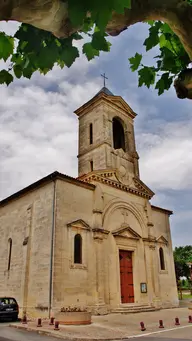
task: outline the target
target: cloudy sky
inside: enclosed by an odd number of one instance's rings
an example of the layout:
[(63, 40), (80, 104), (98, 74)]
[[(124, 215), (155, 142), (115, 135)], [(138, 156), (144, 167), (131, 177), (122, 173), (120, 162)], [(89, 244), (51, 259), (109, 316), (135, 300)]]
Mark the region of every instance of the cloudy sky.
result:
[[(140, 170), (141, 178), (156, 194), (152, 203), (174, 211), (174, 215), (171, 218), (171, 227), (174, 246), (192, 244), (191, 222), (192, 218), (192, 200), (192, 101), (177, 99), (173, 89), (159, 97), (156, 91), (137, 87), (137, 75), (129, 70), (128, 58), (132, 56), (137, 52), (144, 52), (146, 63), (152, 63), (152, 54), (147, 55), (143, 49), (142, 44), (147, 34), (147, 26), (143, 24), (138, 24), (123, 33), (118, 37), (111, 39), (112, 44), (111, 53), (104, 53), (94, 61), (88, 62), (82, 55), (69, 70), (56, 68), (44, 77), (37, 73), (29, 80), (24, 79), (16, 80), (8, 87), (0, 85), (0, 199), (4, 198), (46, 175), (56, 170), (72, 176), (77, 176), (77, 159), (78, 125), (77, 118), (73, 111), (93, 96), (103, 85), (100, 74), (105, 72), (108, 77), (107, 86), (114, 94), (122, 96), (138, 115), (135, 122), (137, 148), (140, 156)], [(1, 27), (9, 33), (16, 31), (16, 23), (8, 24), (2, 23)]]

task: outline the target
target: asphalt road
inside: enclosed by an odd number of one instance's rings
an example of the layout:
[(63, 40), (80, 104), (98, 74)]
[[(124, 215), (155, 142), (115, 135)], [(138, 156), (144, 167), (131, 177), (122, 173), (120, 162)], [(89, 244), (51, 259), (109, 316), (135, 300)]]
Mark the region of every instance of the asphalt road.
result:
[[(4, 323), (0, 322), (0, 341), (43, 341), (59, 341), (59, 339), (58, 338), (50, 337), (42, 335), (37, 334), (32, 332), (28, 332), (8, 327), (9, 323)], [(62, 340), (65, 341), (69, 341), (67, 340)]]
[(171, 330), (167, 331), (164, 329), (162, 332), (156, 333), (149, 335), (144, 336), (144, 334), (142, 337), (130, 339), (130, 340), (135, 341), (141, 339), (144, 341), (186, 341), (192, 340), (192, 325), (188, 325), (188, 326), (183, 328), (179, 328), (175, 330)]

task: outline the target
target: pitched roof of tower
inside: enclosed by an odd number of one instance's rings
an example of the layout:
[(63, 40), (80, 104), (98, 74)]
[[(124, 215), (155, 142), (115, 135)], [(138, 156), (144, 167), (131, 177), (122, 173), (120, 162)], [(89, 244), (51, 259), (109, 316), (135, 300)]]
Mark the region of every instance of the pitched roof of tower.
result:
[(103, 99), (109, 103), (110, 104), (116, 105), (119, 109), (123, 109), (125, 111), (133, 118), (137, 117), (136, 116), (136, 114), (125, 101), (121, 96), (117, 96), (112, 93), (109, 89), (104, 86), (105, 87), (102, 87), (100, 91), (95, 94), (97, 95), (94, 96), (87, 102), (73, 112), (79, 116), (79, 115), (90, 107), (90, 106), (98, 102), (96, 101)]
[(104, 86), (94, 97), (103, 92), (104, 93), (107, 95), (111, 96), (115, 96), (114, 95), (109, 89)]

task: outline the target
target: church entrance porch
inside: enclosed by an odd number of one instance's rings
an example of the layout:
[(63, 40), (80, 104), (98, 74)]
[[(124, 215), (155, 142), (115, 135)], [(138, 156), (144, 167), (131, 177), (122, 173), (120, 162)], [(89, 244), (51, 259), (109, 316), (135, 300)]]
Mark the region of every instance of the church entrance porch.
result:
[(133, 251), (119, 250), (119, 255), (120, 271), (120, 275), (121, 295), (121, 303), (134, 303), (134, 294), (133, 275), (133, 266), (132, 257)]

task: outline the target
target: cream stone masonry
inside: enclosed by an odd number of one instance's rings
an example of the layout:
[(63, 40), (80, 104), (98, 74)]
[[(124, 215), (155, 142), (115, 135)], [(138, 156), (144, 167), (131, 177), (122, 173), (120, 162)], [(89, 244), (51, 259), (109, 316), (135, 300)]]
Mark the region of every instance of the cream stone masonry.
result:
[(79, 153), (78, 157), (79, 175), (77, 179), (55, 172), (5, 199), (0, 202), (0, 295), (12, 295), (18, 300), (21, 314), (25, 312), (32, 317), (47, 317), (58, 313), (63, 306), (76, 306), (87, 307), (94, 314), (106, 314), (112, 312), (123, 312), (141, 310), (150, 310), (178, 306), (178, 301), (169, 221), (170, 211), (151, 205), (150, 201), (154, 194), (140, 179), (138, 162), (139, 158), (136, 148), (134, 132), (134, 120), (136, 115), (122, 98), (113, 95), (105, 86), (96, 96), (75, 111), (79, 119)]

